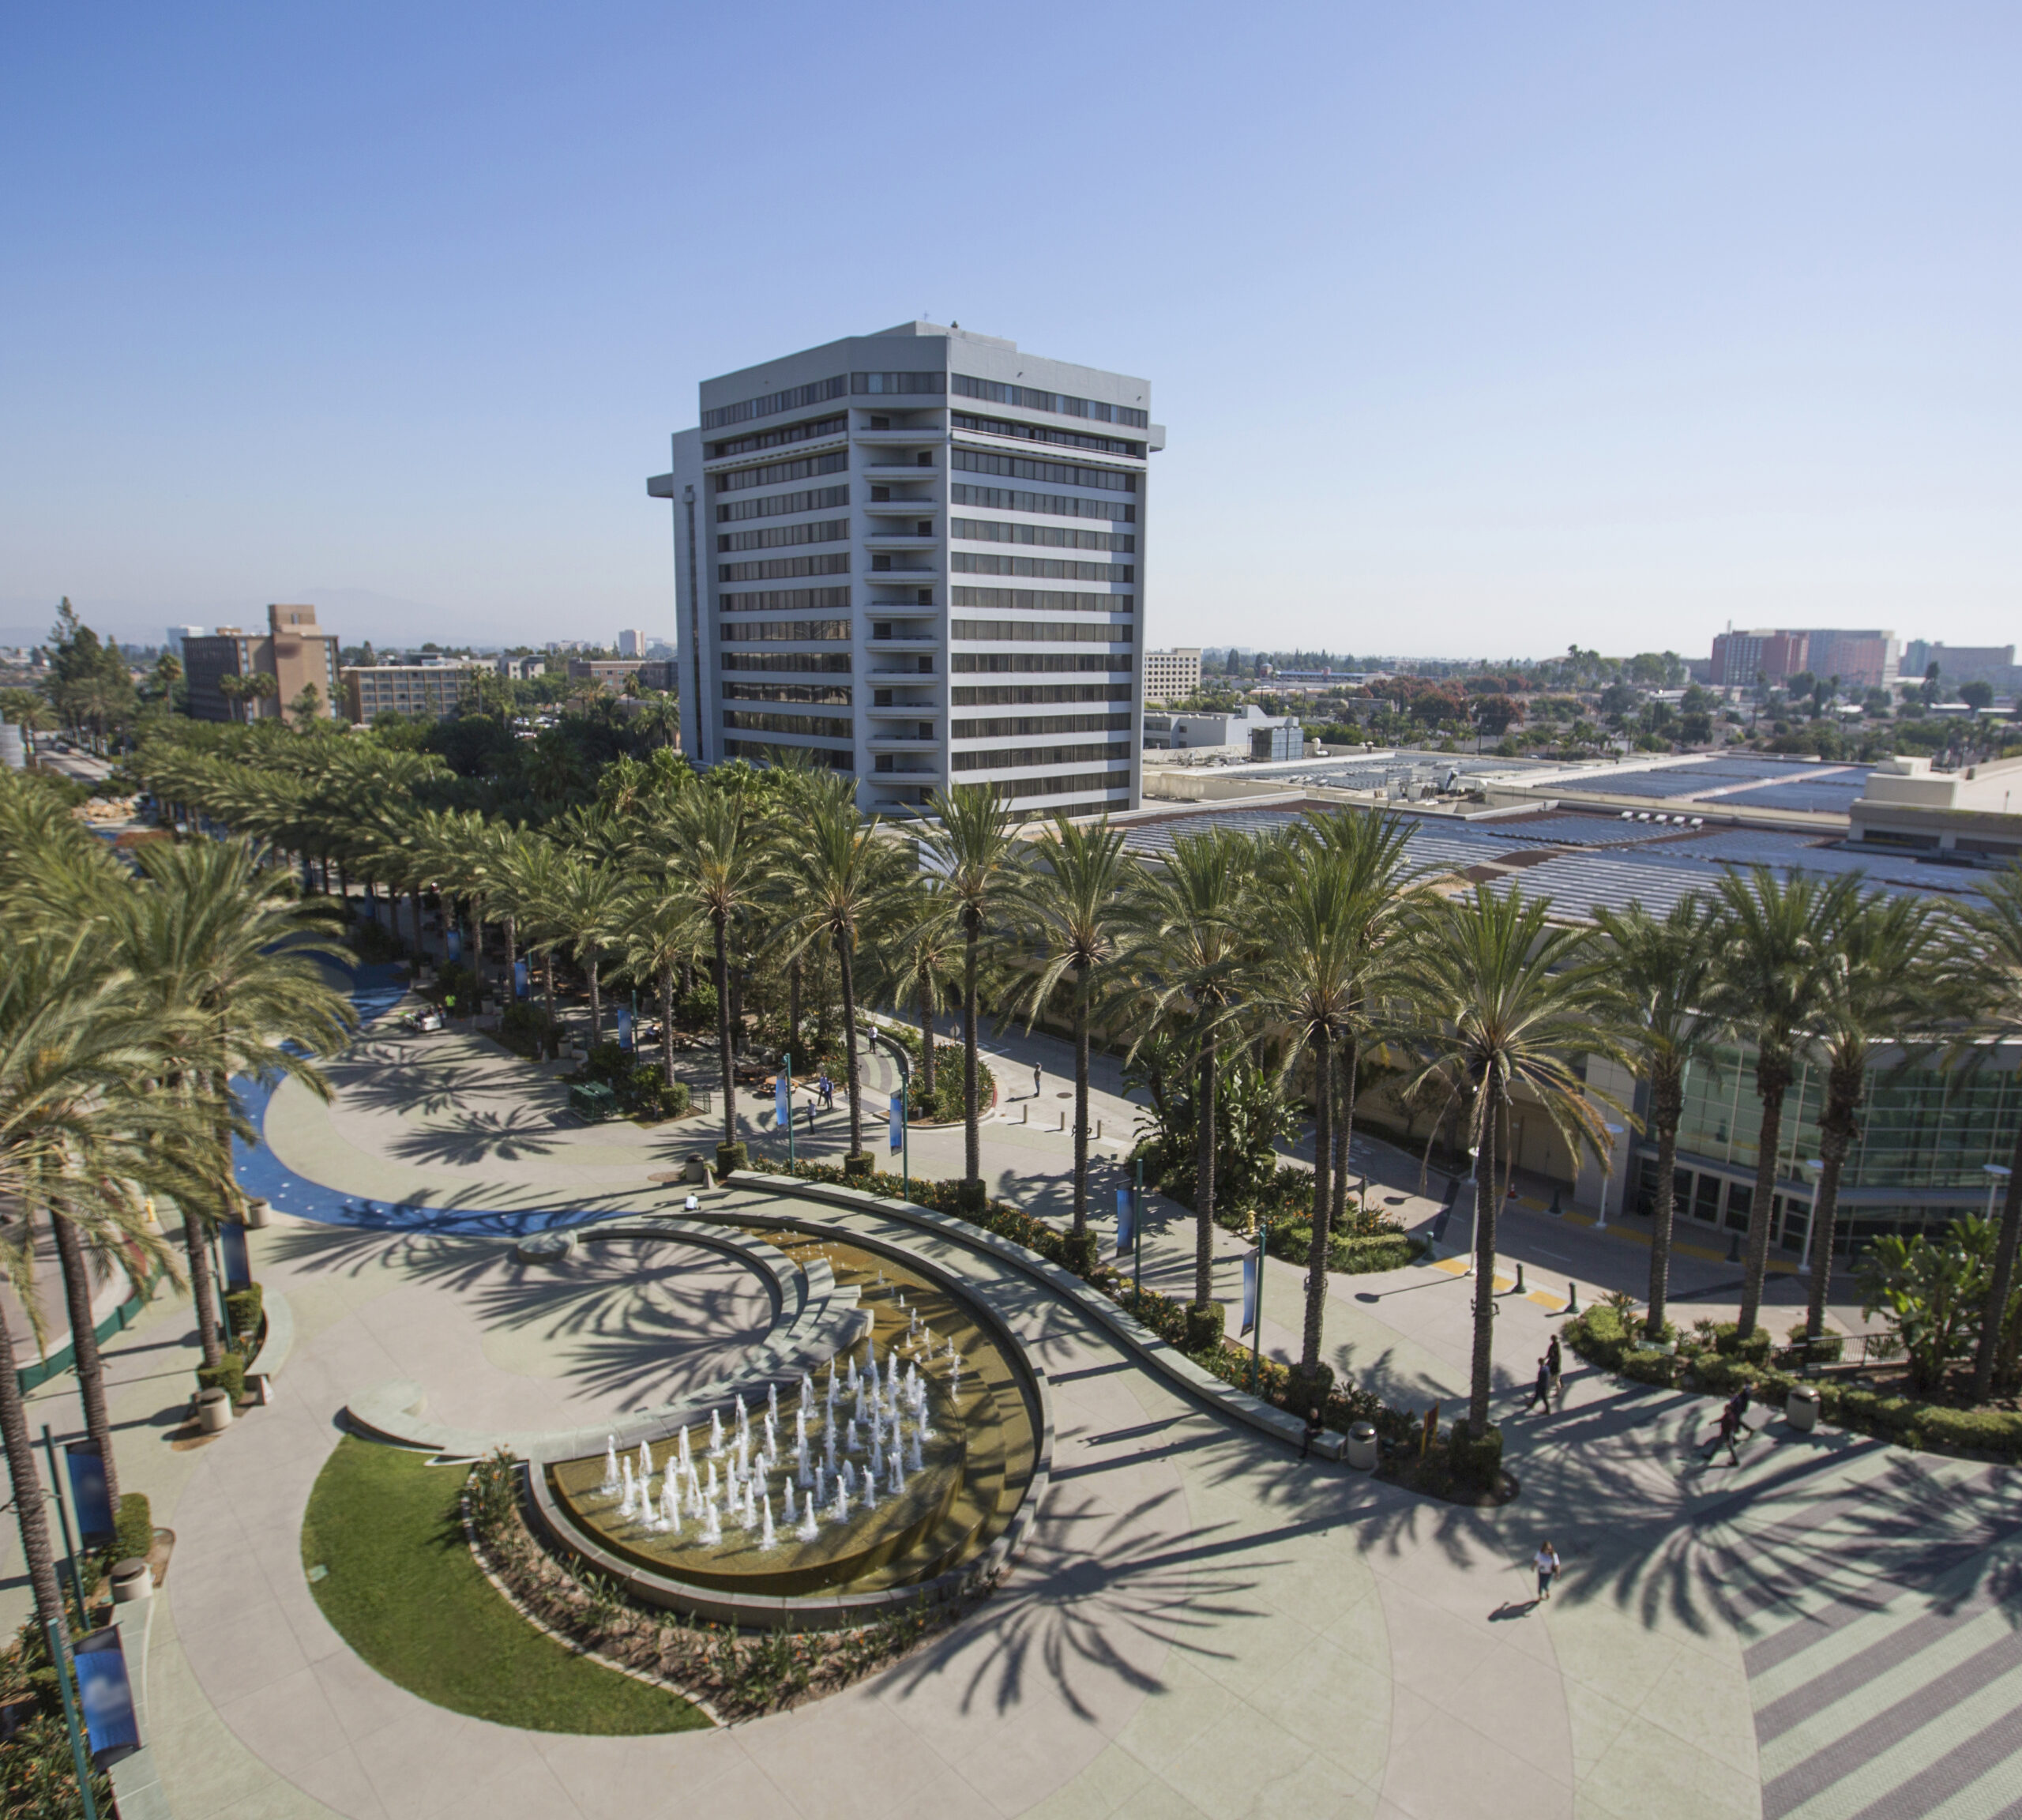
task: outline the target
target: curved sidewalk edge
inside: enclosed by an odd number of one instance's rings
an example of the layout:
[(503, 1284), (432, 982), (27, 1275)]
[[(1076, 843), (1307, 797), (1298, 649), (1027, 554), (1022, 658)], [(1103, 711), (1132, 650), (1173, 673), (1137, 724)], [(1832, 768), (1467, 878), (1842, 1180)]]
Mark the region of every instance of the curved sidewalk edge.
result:
[[(1081, 1279), (1028, 1249), (964, 1220), (911, 1203), (801, 1178), (739, 1172), (726, 1179), (728, 1186), (772, 1193), (781, 1198), (815, 1201), (865, 1213), (882, 1215), (991, 1253), (1070, 1302), (1105, 1328), (1154, 1371), (1217, 1413), (1295, 1447), (1305, 1438), (1301, 1421), (1212, 1375)], [(1313, 1442), (1312, 1452), (1336, 1462), (1345, 1456), (1346, 1437), (1329, 1430)]]

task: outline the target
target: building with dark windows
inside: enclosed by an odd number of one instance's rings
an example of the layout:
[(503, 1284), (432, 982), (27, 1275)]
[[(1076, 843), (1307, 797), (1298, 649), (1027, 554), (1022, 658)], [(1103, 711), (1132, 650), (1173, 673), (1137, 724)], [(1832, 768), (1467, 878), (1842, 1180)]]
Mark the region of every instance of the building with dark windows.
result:
[(265, 634), (223, 626), (208, 635), (188, 627), (180, 629), (189, 715), (196, 719), (225, 723), (291, 718), (306, 689), (315, 690), (315, 716), (326, 719), (335, 714), (340, 701), (339, 638), (319, 627), (314, 606), (273, 604), (268, 607), (269, 628)]
[(915, 321), (701, 383), (699, 428), (675, 435), (673, 471), (648, 481), (648, 493), (673, 503), (683, 743), (697, 762), (765, 759), (791, 749), (859, 778), (860, 805), (884, 813), (915, 811), (942, 784), (983, 782), (1033, 813), (1092, 814), (1138, 804), (1148, 455), (1164, 445), (1144, 380), (1027, 355), (1010, 341)]

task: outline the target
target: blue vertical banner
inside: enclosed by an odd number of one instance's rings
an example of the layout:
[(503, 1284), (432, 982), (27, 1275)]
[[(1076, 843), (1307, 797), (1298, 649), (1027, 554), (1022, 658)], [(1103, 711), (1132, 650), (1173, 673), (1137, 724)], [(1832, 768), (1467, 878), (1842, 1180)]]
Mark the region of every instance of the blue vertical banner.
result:
[(513, 988), (515, 998), (524, 998), (528, 996), (529, 980), (528, 965), (524, 959), (515, 961), (513, 971)]
[(445, 958), (452, 963), (460, 960), (462, 947), (460, 931), (453, 924), (447, 929), (445, 938)]
[(889, 1150), (896, 1153), (900, 1150), (904, 1144), (905, 1116), (904, 1096), (902, 1092), (895, 1092), (889, 1100)]
[(1117, 1223), (1117, 1253), (1118, 1256), (1127, 1255), (1132, 1249), (1135, 1239), (1136, 1212), (1134, 1198), (1129, 1187), (1119, 1187), (1115, 1191)]
[(790, 1127), (791, 1118), (791, 1075), (783, 1069), (776, 1078), (776, 1126), (781, 1129)]
[(218, 1229), (227, 1283), (229, 1287), (242, 1287), (252, 1282), (246, 1226), (234, 1220), (220, 1221)]
[(73, 1506), (81, 1538), (112, 1533), (115, 1525), (103, 1460), (96, 1442), (85, 1441), (66, 1443), (65, 1451)]
[(1257, 1312), (1260, 1254), (1253, 1250), (1244, 1256), (1242, 1262), (1242, 1313), (1239, 1333), (1248, 1335), (1257, 1324)]
[(633, 1023), (632, 1014), (629, 1008), (621, 1007), (616, 1011), (617, 1039), (619, 1047), (623, 1049), (630, 1050), (633, 1047)]
[(87, 1735), (93, 1753), (101, 1753), (121, 1747), (137, 1748), (141, 1742), (131, 1686), (118, 1629), (108, 1626), (75, 1641), (73, 1658)]

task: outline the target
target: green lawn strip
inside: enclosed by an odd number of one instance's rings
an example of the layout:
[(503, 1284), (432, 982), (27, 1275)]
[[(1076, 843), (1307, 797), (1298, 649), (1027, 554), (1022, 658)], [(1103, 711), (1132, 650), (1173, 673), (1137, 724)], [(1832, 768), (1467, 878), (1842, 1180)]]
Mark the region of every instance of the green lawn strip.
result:
[(577, 1656), (526, 1623), (483, 1574), (469, 1554), (459, 1517), (458, 1499), (468, 1468), (430, 1465), (423, 1454), (345, 1437), (319, 1474), (302, 1529), (304, 1570), (326, 1570), (311, 1585), (323, 1615), (370, 1665), (400, 1686), (441, 1707), (503, 1724), (551, 1732), (633, 1735), (708, 1727), (711, 1721), (689, 1702)]

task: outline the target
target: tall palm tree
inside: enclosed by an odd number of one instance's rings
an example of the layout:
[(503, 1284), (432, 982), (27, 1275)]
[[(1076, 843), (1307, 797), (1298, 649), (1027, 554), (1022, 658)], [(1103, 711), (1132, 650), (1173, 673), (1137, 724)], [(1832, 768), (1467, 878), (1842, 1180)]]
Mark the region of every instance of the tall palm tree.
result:
[(1829, 880), (1798, 873), (1784, 880), (1765, 865), (1743, 873), (1730, 870), (1718, 885), (1718, 954), (1708, 1006), (1725, 1027), (1753, 1044), (1756, 1052), (1754, 1082), (1761, 1110), (1757, 1171), (1750, 1212), (1738, 1335), (1746, 1340), (1757, 1327), (1765, 1280), (1785, 1096), (1795, 1075), (1799, 1039), (1831, 960), (1830, 936), (1859, 893), (1858, 874)]
[(619, 938), (626, 965), (634, 975), (653, 980), (659, 991), (661, 1056), (664, 1083), (670, 1089), (676, 1084), (673, 1040), (676, 971), (688, 962), (697, 947), (698, 925), (693, 904), (660, 872), (634, 874), (614, 913), (613, 927)]
[(1876, 1047), (1917, 1029), (1928, 1031), (1946, 1014), (1948, 989), (1957, 982), (1947, 964), (1938, 910), (1927, 900), (1874, 893), (1851, 904), (1829, 934), (1830, 957), (1808, 1025), (1826, 1064), (1826, 1097), (1819, 1125), (1821, 1167), (1806, 1239), (1812, 1272), (1806, 1326), (1808, 1340), (1822, 1337), (1833, 1262), (1837, 1201), (1844, 1162), (1859, 1132), (1858, 1119), (1866, 1094), (1870, 1059)]
[(205, 1205), (184, 1202), (184, 1235), (205, 1365), (215, 1367), (222, 1356), (204, 1228), (231, 1203), (231, 1138), (247, 1129), (230, 1083), (238, 1075), (268, 1084), (295, 1078), (325, 1098), (329, 1089), (314, 1059), (340, 1050), (357, 1022), (348, 999), (330, 983), (324, 965), (348, 966), (348, 956), (331, 933), (336, 919), (328, 905), (296, 901), (285, 873), (260, 867), (246, 841), (200, 840), (140, 849), (141, 886), (121, 904), (118, 959), (131, 977), (134, 1003), (161, 1021), (160, 1064), (167, 1090), (201, 1110), (206, 1138), (192, 1149), (172, 1147), (190, 1175), (220, 1184)]
[(1073, 1216), (1068, 1254), (1069, 1267), (1085, 1276), (1095, 1268), (1099, 1243), (1088, 1228), (1090, 1025), (1099, 992), (1123, 951), (1129, 930), (1127, 905), (1137, 887), (1139, 870), (1121, 831), (1111, 828), (1106, 816), (1084, 825), (1060, 816), (1035, 844), (1030, 870), (1020, 882), (1013, 907), (1017, 922), (1032, 945), (1033, 972), (1024, 995), (1029, 1021), (1035, 1021), (1065, 980), (1068, 988), (1075, 1062), (1075, 1129)]
[(619, 908), (626, 889), (626, 880), (615, 869), (584, 859), (566, 859), (554, 893), (548, 901), (547, 914), (552, 926), (565, 931), (577, 965), (583, 968), (589, 988), (592, 1047), (602, 1041), (600, 966), (618, 927)]
[(846, 1171), (867, 1175), (873, 1160), (863, 1148), (855, 984), (857, 949), (866, 931), (889, 905), (904, 881), (904, 856), (899, 847), (878, 836), (878, 818), (863, 819), (855, 806), (851, 781), (840, 778), (805, 814), (806, 819), (784, 837), (781, 871), (796, 907), (790, 924), (795, 947), (804, 949), (814, 940), (826, 939), (837, 959), (843, 1002), (850, 1136)]
[(712, 787), (685, 792), (668, 811), (667, 826), (678, 856), (680, 874), (697, 912), (710, 928), (712, 940), (723, 1134), (718, 1154), (720, 1171), (744, 1167), (746, 1154), (736, 1138), (734, 1067), (730, 1016), (729, 943), (731, 926), (759, 908), (774, 867), (768, 824), (746, 803), (742, 790)]
[(1340, 853), (1347, 863), (1358, 923), (1356, 987), (1343, 1027), (1331, 1135), (1330, 1227), (1344, 1216), (1351, 1144), (1361, 1065), (1392, 1010), (1387, 1001), (1398, 985), (1398, 965), (1404, 952), (1400, 938), (1426, 904), (1426, 887), (1417, 882), (1426, 869), (1412, 867), (1408, 856), (1414, 824), (1396, 814), (1344, 809), (1329, 814), (1310, 810), (1306, 826), (1295, 831), (1294, 849), (1304, 841)]
[(1499, 1208), (1496, 1167), (1513, 1099), (1520, 1093), (1548, 1119), (1573, 1151), (1607, 1154), (1606, 1109), (1620, 1109), (1581, 1079), (1580, 1063), (1590, 1054), (1622, 1060), (1609, 986), (1600, 970), (1590, 966), (1591, 932), (1554, 927), (1547, 919), (1549, 900), (1477, 886), (1471, 896), (1449, 903), (1426, 919), (1410, 963), (1417, 1001), (1438, 1014), (1421, 1038), (1427, 1055), (1419, 1081), (1441, 1083), (1464, 1098), (1467, 1142), (1477, 1151), (1474, 1325), (1469, 1429), (1477, 1440), (1488, 1428), (1494, 1360), (1494, 1272)]
[[(192, 1134), (188, 1109), (149, 1090), (160, 1028), (134, 1006), (130, 981), (105, 962), (103, 929), (44, 931), (20, 939), (13, 951), (25, 964), (0, 974), (0, 1199), (28, 1213), (0, 1239), (0, 1262), (42, 1341), (42, 1307), (32, 1288), (33, 1213), (39, 1209), (49, 1216), (62, 1270), (73, 1359), (87, 1434), (99, 1448), (113, 1510), (120, 1495), (115, 1440), (93, 1322), (86, 1251), (118, 1259), (138, 1281), (167, 1260), (166, 1247), (146, 1224), (145, 1192), (190, 1193), (198, 1186), (167, 1164), (163, 1141)], [(9, 1450), (28, 1437), (12, 1368), (0, 1371), (0, 1389), (13, 1393), (13, 1413), (0, 1411)], [(13, 1459), (17, 1510), (24, 1487), (36, 1483), (32, 1460), (24, 1453)], [(0, 1359), (11, 1359), (11, 1340), (0, 1310)]]
[(1609, 940), (1606, 973), (1620, 996), (1623, 1039), (1649, 1089), (1647, 1127), (1657, 1144), (1646, 1334), (1654, 1341), (1662, 1339), (1665, 1322), (1675, 1211), (1674, 1185), (1678, 1129), (1682, 1119), (1686, 1074), (1690, 1066), (1717, 1066), (1717, 1032), (1703, 1010), (1712, 989), (1718, 929), (1712, 907), (1695, 893), (1689, 893), (1660, 919), (1633, 902), (1623, 912), (1597, 906), (1595, 918)]
[[(1984, 903), (1965, 904), (1958, 912), (1959, 933), (1955, 953), (1955, 974), (1977, 1007), (1975, 1021), (1980, 1033), (1995, 1041), (2013, 1043), (2022, 1038), (2022, 865), (2011, 865), (1984, 882)], [(2016, 1282), (2018, 1249), (2022, 1247), (2022, 1122), (2018, 1120), (1975, 1361), (1973, 1385), (1975, 1401), (1985, 1402), (1992, 1393), (2004, 1318)]]
[(1153, 1031), (1170, 1025), (1191, 1052), (1197, 1081), (1193, 1101), (1197, 1120), (1194, 1297), (1187, 1311), (1186, 1350), (1197, 1352), (1220, 1339), (1223, 1312), (1212, 1292), (1217, 1124), (1216, 1099), (1222, 1035), (1240, 1005), (1244, 974), (1258, 946), (1254, 922), (1257, 849), (1238, 833), (1220, 829), (1179, 837), (1157, 871), (1148, 873), (1129, 907), (1132, 937), (1129, 964), (1151, 996)]
[(900, 1007), (910, 1003), (915, 1010), (922, 1040), (921, 1091), (930, 1104), (937, 1092), (937, 1021), (945, 1004), (949, 982), (956, 976), (964, 945), (955, 906), (938, 880), (930, 878), (909, 881), (904, 891), (895, 894), (891, 908), (904, 932), (887, 948), (885, 970), (893, 1002)]
[(935, 791), (929, 807), (936, 825), (920, 839), (923, 861), (940, 876), (960, 925), (963, 944), (961, 995), (964, 1056), (965, 1174), (962, 1188), (964, 1201), (972, 1211), (980, 1211), (987, 1198), (981, 1165), (978, 1013), (978, 980), (980, 947), (984, 935), (1000, 919), (1007, 899), (1014, 897), (1027, 869), (1016, 834), (1021, 819), (985, 784)]

